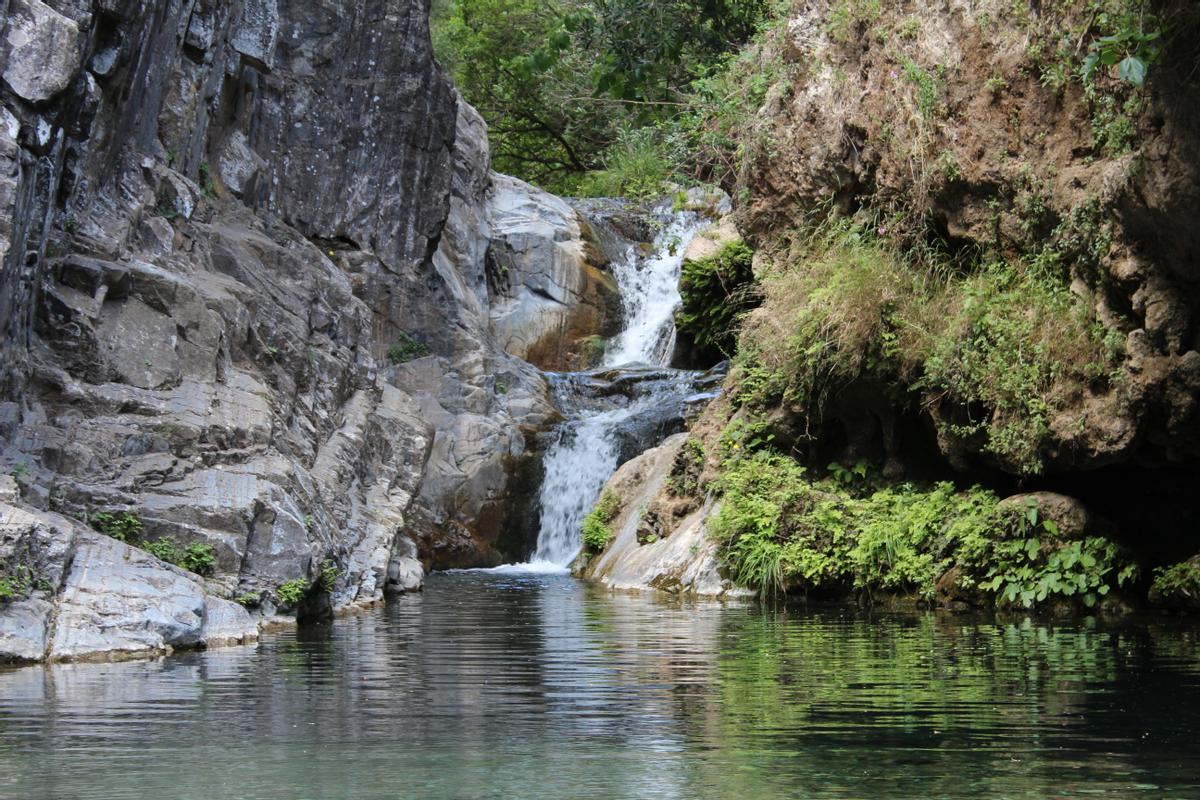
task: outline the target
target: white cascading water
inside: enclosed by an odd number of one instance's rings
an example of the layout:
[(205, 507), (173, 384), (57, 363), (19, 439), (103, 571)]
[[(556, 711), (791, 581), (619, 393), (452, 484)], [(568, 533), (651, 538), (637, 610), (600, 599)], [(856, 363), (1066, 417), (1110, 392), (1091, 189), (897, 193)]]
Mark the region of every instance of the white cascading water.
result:
[[(541, 524), (535, 552), (525, 569), (540, 571), (565, 571), (581, 549), (581, 525), (604, 485), (618, 466), (619, 448), (616, 434), (620, 424), (656, 405), (657, 399), (651, 396), (620, 407), (583, 415), (560, 426), (557, 440), (549, 449), (544, 460), (545, 478), (540, 492)], [(663, 367), (669, 362), (675, 342), (674, 313), (681, 302), (678, 287), (683, 254), (703, 223), (695, 214), (676, 213), (656, 238), (653, 255), (640, 259), (636, 247), (630, 247), (625, 256), (612, 264), (624, 308), (625, 328), (611, 343), (602, 362), (606, 368), (637, 364)], [(554, 382), (561, 408), (569, 402), (570, 376), (560, 376)]]
[(684, 252), (702, 226), (702, 221), (694, 214), (676, 214), (656, 238), (654, 254), (646, 260), (637, 259), (635, 248), (631, 248), (626, 258), (614, 263), (611, 268), (617, 281), (625, 314), (626, 326), (607, 349), (604, 360), (606, 367), (636, 363), (663, 366), (668, 363), (675, 345), (674, 314), (681, 301), (678, 287)]

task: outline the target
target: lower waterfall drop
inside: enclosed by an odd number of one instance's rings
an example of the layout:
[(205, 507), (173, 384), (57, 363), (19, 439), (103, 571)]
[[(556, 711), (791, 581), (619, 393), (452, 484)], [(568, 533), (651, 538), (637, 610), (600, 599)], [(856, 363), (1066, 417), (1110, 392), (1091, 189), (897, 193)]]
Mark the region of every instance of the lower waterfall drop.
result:
[(653, 255), (644, 258), (633, 245), (612, 265), (625, 313), (625, 327), (610, 344), (600, 368), (588, 372), (550, 374), (556, 405), (569, 419), (560, 425), (544, 460), (545, 476), (540, 493), (541, 523), (535, 552), (525, 568), (543, 571), (566, 571), (581, 549), (581, 525), (605, 483), (623, 460), (635, 454), (622, 447), (622, 437), (637, 439), (637, 430), (653, 429), (657, 419), (664, 419), (664, 409), (682, 408), (686, 398), (695, 392), (698, 373), (667, 368), (675, 343), (674, 314), (681, 301), (678, 284), (685, 251), (705, 222), (692, 212), (674, 213), (655, 239)]

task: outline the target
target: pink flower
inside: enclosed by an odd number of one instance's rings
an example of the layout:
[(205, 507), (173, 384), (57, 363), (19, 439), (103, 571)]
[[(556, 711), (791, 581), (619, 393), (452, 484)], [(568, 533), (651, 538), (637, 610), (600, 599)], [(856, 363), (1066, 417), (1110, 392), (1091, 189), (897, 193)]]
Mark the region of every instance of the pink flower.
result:
[(893, 69), (890, 73), (890, 78), (895, 79), (899, 77), (897, 72)]
[(880, 226), (877, 230), (878, 235), (882, 236), (886, 234), (888, 229), (884, 226)]

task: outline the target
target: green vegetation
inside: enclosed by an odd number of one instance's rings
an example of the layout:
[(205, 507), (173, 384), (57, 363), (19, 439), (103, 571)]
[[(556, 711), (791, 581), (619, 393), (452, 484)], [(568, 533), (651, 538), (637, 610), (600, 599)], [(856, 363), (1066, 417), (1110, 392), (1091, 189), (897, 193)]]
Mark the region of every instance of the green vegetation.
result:
[(1195, 606), (1200, 604), (1200, 559), (1193, 559), (1155, 570), (1150, 593), (1151, 600), (1159, 604), (1175, 606)]
[(139, 543), (141, 548), (162, 560), (199, 575), (210, 575), (215, 569), (215, 554), (211, 546), (200, 542), (192, 542), (182, 549), (171, 537), (160, 537), (156, 540)]
[(601, 552), (607, 545), (613, 534), (610, 524), (619, 512), (621, 503), (620, 497), (610, 489), (606, 489), (594, 507), (584, 519), (582, 525), (582, 532), (584, 545), (587, 551), (593, 553)]
[(25, 598), (32, 589), (47, 590), (51, 588), (44, 579), (38, 578), (30, 567), (23, 564), (10, 565), (8, 562), (0, 561), (0, 602), (6, 602)]
[(678, 177), (679, 162), (685, 157), (687, 139), (701, 116), (694, 83), (721, 70), (725, 56), (753, 36), (768, 8), (764, 0), (438, 0), (432, 14), (434, 42), (440, 60), (450, 68), (458, 88), (488, 122), (495, 168), (562, 194), (642, 196), (659, 192), (665, 180)]
[(297, 578), (285, 582), (277, 587), (275, 591), (275, 595), (281, 608), (289, 608), (295, 606), (307, 591), (309, 584), (307, 580), (303, 578)]
[(246, 608), (253, 608), (261, 605), (261, 597), (259, 592), (244, 592), (237, 595), (233, 600)]
[(141, 533), (143, 526), (139, 517), (131, 511), (116, 512), (100, 512), (91, 514), (88, 521), (95, 530), (119, 541), (132, 543), (159, 559), (178, 566), (199, 575), (210, 575), (215, 568), (215, 554), (211, 546), (201, 542), (193, 542), (181, 549), (174, 539), (165, 536), (152, 540), (134, 541)]
[(1116, 29), (1112, 34), (1100, 37), (1092, 42), (1081, 68), (1081, 75), (1085, 81), (1091, 80), (1098, 68), (1116, 66), (1118, 78), (1136, 87), (1143, 85), (1149, 66), (1157, 61), (1161, 53), (1160, 40), (1163, 33), (1159, 30), (1145, 31), (1145, 17), (1120, 16), (1116, 22)]
[(881, 0), (838, 0), (829, 13), (826, 25), (826, 29), (831, 39), (842, 44), (852, 43), (860, 31), (865, 31), (879, 18), (881, 11)]
[(922, 116), (930, 119), (935, 113), (939, 90), (936, 76), (923, 68), (908, 57), (903, 57), (901, 63), (903, 75), (906, 81), (915, 86), (917, 104)]
[(10, 471), (10, 476), (19, 484), (24, 483), (28, 480), (29, 474), (29, 469), (27, 463), (21, 462), (14, 465)]
[(198, 170), (198, 177), (201, 190), (204, 197), (211, 198), (215, 196), (215, 184), (212, 175), (211, 167), (208, 162), (200, 163)]
[(89, 515), (88, 522), (94, 529), (103, 534), (123, 542), (138, 534), (143, 526), (138, 515), (128, 511), (120, 512), (100, 512)]
[(429, 355), (429, 347), (409, 333), (402, 331), (398, 336), (396, 341), (387, 349), (387, 359), (394, 364), (399, 364)]
[(341, 573), (335, 562), (331, 559), (325, 559), (322, 563), (319, 582), (323, 591), (328, 592), (332, 592), (335, 588), (337, 579)]
[[(1019, 261), (987, 260), (965, 274), (934, 257), (923, 271), (917, 254), (906, 250), (871, 227), (833, 218), (774, 255), (775, 267), (763, 278), (764, 308), (749, 319), (740, 339), (734, 400), (748, 407), (795, 406), (818, 421), (831, 397), (853, 380), (871, 375), (902, 391), (916, 392), (947, 412), (939, 416), (945, 434), (964, 440), (979, 440), (981, 449), (1021, 474), (1036, 474), (1042, 470), (1042, 448), (1052, 416), (1082, 387), (1109, 380), (1120, 359), (1120, 335), (1099, 323), (1092, 308), (1070, 292), (1063, 276), (1066, 263), (1086, 258), (1096, 231), (1088, 228), (1086, 212), (1056, 228), (1046, 249)], [(973, 409), (970, 415), (950, 413), (955, 409)]]
[(1079, 598), (1086, 606), (1134, 577), (1136, 569), (1124, 560), (1114, 544), (1100, 537), (1064, 542), (1052, 520), (1038, 520), (1036, 508), (1025, 512), (1003, 509), (994, 493), (978, 487), (958, 492), (952, 484), (878, 486), (864, 469), (842, 468), (816, 481), (795, 461), (766, 447), (743, 447), (745, 428), (726, 431), (726, 453), (716, 487), (722, 496), (720, 510), (709, 525), (735, 580), (765, 596), (796, 590), (836, 596), (854, 592), (870, 596), (876, 592), (907, 593), (931, 602), (943, 576), (958, 574), (947, 591), (982, 593), (997, 604), (1030, 607), (1049, 598)]
[(696, 347), (701, 358), (713, 361), (732, 356), (735, 351), (738, 327), (745, 314), (757, 304), (758, 298), (751, 267), (753, 252), (740, 240), (727, 244), (711, 257), (683, 262), (679, 287), (683, 303), (675, 318), (677, 333)]

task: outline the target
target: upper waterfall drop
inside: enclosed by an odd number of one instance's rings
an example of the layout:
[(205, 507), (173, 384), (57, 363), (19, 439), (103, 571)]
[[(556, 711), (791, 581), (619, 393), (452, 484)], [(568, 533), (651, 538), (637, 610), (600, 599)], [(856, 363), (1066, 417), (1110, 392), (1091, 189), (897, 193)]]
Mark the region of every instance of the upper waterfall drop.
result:
[(692, 240), (707, 223), (693, 212), (676, 212), (655, 238), (653, 255), (645, 259), (638, 258), (636, 247), (631, 247), (625, 257), (612, 265), (625, 313), (625, 326), (606, 351), (604, 363), (607, 367), (635, 363), (664, 366), (669, 363), (675, 344), (674, 314), (680, 305), (679, 282), (684, 255)]

